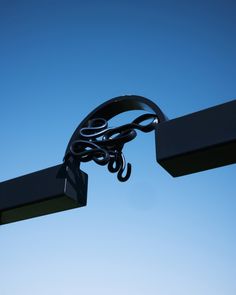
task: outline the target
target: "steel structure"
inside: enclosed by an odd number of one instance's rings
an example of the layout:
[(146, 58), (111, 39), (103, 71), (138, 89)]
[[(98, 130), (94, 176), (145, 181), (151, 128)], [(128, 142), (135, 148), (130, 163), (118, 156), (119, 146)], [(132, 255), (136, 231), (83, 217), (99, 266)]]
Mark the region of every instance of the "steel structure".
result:
[[(143, 132), (155, 131), (156, 151), (157, 162), (174, 177), (236, 163), (236, 100), (181, 117), (169, 121), (162, 111), (152, 100), (139, 96), (131, 95), (118, 97), (109, 100), (91, 112), (79, 125), (73, 134), (68, 144), (62, 164), (0, 183), (0, 225), (69, 209), (81, 207), (87, 205), (87, 197), (88, 175), (80, 169), (80, 163), (93, 160), (97, 164), (106, 166), (111, 173), (116, 173), (118, 180), (123, 182), (128, 180), (131, 174), (131, 163), (126, 164), (123, 149), (124, 145), (135, 138), (138, 131)], [(130, 123), (114, 128), (109, 127), (109, 120), (122, 113), (134, 110), (142, 110), (147, 112), (137, 118)]]

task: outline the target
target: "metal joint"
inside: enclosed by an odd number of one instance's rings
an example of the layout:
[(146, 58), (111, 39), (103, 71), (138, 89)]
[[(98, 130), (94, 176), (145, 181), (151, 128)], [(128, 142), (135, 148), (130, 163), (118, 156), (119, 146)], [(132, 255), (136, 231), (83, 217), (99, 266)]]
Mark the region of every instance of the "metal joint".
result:
[[(72, 137), (68, 145), (64, 159), (65, 166), (67, 161), (72, 159), (80, 166), (81, 162), (93, 161), (99, 165), (106, 165), (110, 173), (117, 173), (117, 177), (119, 181), (124, 182), (130, 178), (132, 167), (130, 163), (126, 163), (125, 157), (123, 153), (123, 148), (125, 144), (133, 140), (137, 135), (137, 130), (146, 133), (155, 130), (157, 124), (166, 120), (166, 118), (159, 108), (151, 101), (143, 97), (137, 96), (122, 96), (110, 100), (100, 106), (87, 116), (78, 127)], [(115, 116), (123, 112), (142, 109), (152, 111), (154, 114), (146, 113), (138, 117), (130, 123), (117, 127), (111, 128), (108, 121)], [(145, 124), (145, 121), (149, 121), (150, 122)]]

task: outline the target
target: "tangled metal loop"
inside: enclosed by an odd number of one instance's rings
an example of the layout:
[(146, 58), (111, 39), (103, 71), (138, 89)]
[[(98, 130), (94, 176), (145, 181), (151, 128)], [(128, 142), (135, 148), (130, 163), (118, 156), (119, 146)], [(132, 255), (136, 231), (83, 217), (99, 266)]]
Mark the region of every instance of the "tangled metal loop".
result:
[[(124, 182), (128, 180), (131, 174), (131, 164), (126, 162), (122, 150), (125, 144), (126, 143), (134, 139), (137, 135), (136, 129), (146, 133), (152, 131), (159, 122), (157, 115), (153, 114), (143, 114), (130, 123), (114, 128), (110, 128), (107, 121), (103, 118), (96, 118), (89, 120), (87, 126), (79, 130), (79, 138), (71, 143), (69, 152), (66, 156), (65, 160), (71, 157), (75, 158), (79, 163), (84, 162), (93, 161), (100, 165), (107, 165), (108, 169), (111, 173), (117, 173), (117, 177), (119, 181)], [(141, 123), (148, 120), (152, 122), (145, 125)]]

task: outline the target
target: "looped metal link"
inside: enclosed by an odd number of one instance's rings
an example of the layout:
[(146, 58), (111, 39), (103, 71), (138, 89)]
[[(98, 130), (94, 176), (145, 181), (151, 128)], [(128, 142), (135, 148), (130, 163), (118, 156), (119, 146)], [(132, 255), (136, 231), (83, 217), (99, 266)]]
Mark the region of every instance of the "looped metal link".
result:
[[(159, 122), (158, 117), (152, 114), (143, 114), (135, 119), (131, 124), (134, 128), (146, 133), (147, 132), (153, 131), (155, 127)], [(150, 120), (151, 118), (152, 120), (149, 124), (145, 125), (144, 125), (139, 124), (147, 120)]]
[[(112, 173), (117, 173), (117, 177), (119, 181), (124, 182), (128, 180), (131, 174), (132, 167), (130, 163), (126, 163), (122, 150), (126, 143), (134, 139), (137, 135), (136, 129), (143, 132), (149, 132), (154, 129), (158, 122), (157, 115), (151, 114), (143, 114), (130, 123), (114, 128), (108, 127), (108, 122), (103, 118), (94, 118), (88, 121), (87, 126), (79, 130), (79, 139), (72, 142), (70, 146), (69, 152), (66, 156), (67, 158), (71, 156), (77, 159), (78, 163), (84, 162), (93, 161), (100, 165), (108, 165), (108, 170)], [(147, 120), (151, 120), (151, 122), (145, 125), (140, 124)]]
[(71, 154), (81, 162), (87, 162), (93, 160), (98, 164), (101, 165), (105, 165), (109, 162), (110, 158), (108, 151), (102, 148), (98, 145), (90, 141), (79, 140), (72, 142), (70, 149)]
[(96, 138), (103, 135), (106, 131), (107, 132), (108, 127), (108, 123), (105, 119), (101, 118), (97, 118), (89, 120), (88, 125), (87, 127), (83, 128), (80, 130), (80, 134), (82, 137), (91, 139), (92, 138)]

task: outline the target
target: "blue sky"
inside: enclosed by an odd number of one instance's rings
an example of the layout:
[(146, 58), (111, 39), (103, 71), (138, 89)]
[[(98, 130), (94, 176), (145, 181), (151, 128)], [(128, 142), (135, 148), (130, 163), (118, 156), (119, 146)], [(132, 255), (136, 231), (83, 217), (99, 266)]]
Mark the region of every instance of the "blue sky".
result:
[[(157, 103), (170, 119), (234, 99), (236, 95), (236, 47), (235, 20), (236, 6), (234, 1), (69, 1), (26, 1), (0, 0), (0, 88), (1, 110), (0, 122), (1, 150), (0, 158), (1, 164), (0, 177), (1, 181), (61, 163), (69, 138), (80, 121), (96, 106), (113, 97), (126, 94), (142, 95)], [(155, 161), (154, 134), (139, 134), (136, 140), (125, 148), (126, 158), (133, 164), (133, 172), (129, 183), (120, 183), (102, 167), (98, 167), (93, 163), (84, 164), (81, 168), (89, 174), (88, 207), (42, 217), (0, 227), (1, 295), (36, 294), (131, 295), (155, 294), (162, 295), (235, 295), (236, 232), (235, 165), (178, 178), (171, 178)], [(131, 117), (124, 116), (124, 120), (129, 121)]]

